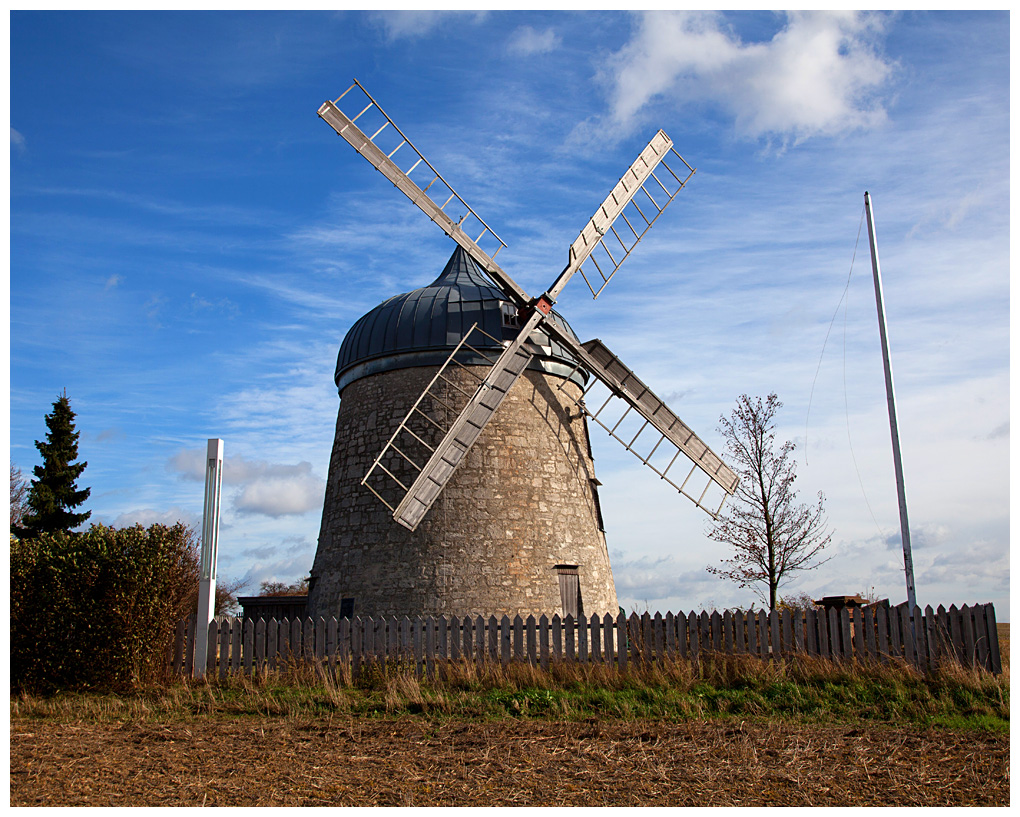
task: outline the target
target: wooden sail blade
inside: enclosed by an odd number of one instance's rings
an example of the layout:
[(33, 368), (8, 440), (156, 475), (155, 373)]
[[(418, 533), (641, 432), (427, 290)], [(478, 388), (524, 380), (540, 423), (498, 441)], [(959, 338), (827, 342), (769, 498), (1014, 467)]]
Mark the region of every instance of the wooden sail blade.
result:
[[(593, 285), (594, 274), (590, 277), (581, 272), (596, 298), (657, 219), (695, 172), (673, 148), (673, 141), (660, 129), (617, 183), (570, 247), (567, 265), (549, 292), (554, 299), (570, 279), (589, 258), (603, 281), (597, 291)], [(622, 217), (619, 230), (613, 225)], [(666, 161), (667, 157), (672, 157), (673, 168)], [(661, 175), (655, 175), (658, 168)]]
[(506, 347), (434, 451), (394, 511), (394, 520), (411, 530), (415, 529), (460, 465), (515, 383), (523, 373), (534, 355), (523, 345), (534, 329), (542, 320), (542, 315), (536, 311), (525, 324), (517, 338)]
[(633, 406), (635, 410), (681, 450), (711, 478), (730, 494), (735, 490), (738, 480), (736, 474), (626, 366), (600, 341), (596, 339), (584, 343), (583, 347), (589, 355), (582, 361), (586, 368)]
[[(336, 102), (326, 100), (319, 109), (318, 115), (414, 203), (448, 235), (464, 248), (517, 306), (525, 306), (531, 299), (495, 261), (494, 257), (506, 245), (433, 167), (359, 83), (355, 82)], [(350, 118), (336, 104), (356, 88), (360, 99), (369, 103), (357, 114)], [(382, 116), (383, 123), (370, 138), (354, 121), (371, 110)], [(399, 143), (388, 153), (377, 144), (380, 134), (389, 131), (399, 135)], [(409, 169), (406, 173), (392, 158), (402, 149), (408, 158)], [(496, 248), (491, 257), (478, 243), (484, 239), (494, 241)], [(410, 174), (417, 171), (423, 186), (412, 180)], [(450, 213), (461, 214), (456, 222)], [(469, 227), (472, 234), (478, 233), (474, 239), (467, 231)], [(360, 102), (347, 109), (353, 111)], [(434, 198), (444, 200), (439, 205)]]
[[(627, 411), (633, 411), (652, 429), (678, 451), (728, 495), (734, 492), (739, 481), (737, 476), (690, 428), (598, 339), (579, 344), (552, 318), (547, 318), (542, 328), (568, 348), (579, 362), (579, 368), (586, 370), (607, 388), (610, 398), (607, 403), (615, 400), (625, 405)], [(617, 433), (619, 422), (606, 422), (601, 415), (602, 407), (585, 407), (583, 394), (577, 403), (593, 419), (660, 475), (697, 504), (714, 515), (719, 512), (703, 502), (704, 492), (693, 492), (687, 489), (688, 478), (678, 484), (671, 479), (669, 472), (673, 464), (673, 460), (661, 470), (653, 464), (651, 454), (644, 456), (633, 445), (634, 441)], [(661, 448), (657, 442), (653, 447), (657, 450)]]

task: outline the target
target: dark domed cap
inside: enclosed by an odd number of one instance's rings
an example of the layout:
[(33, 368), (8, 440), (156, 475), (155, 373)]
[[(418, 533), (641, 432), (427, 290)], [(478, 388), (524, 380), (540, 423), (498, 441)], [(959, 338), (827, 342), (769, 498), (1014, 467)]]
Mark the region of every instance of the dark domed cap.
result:
[[(428, 286), (388, 299), (358, 320), (347, 333), (339, 351), (335, 380), (339, 391), (355, 380), (368, 375), (400, 368), (441, 365), (476, 322), (487, 335), (506, 341), (514, 338), (518, 330), (512, 319), (516, 312), (507, 298), (486, 276), (474, 260), (458, 245), (440, 276)], [(559, 344), (538, 329), (530, 339), (536, 357), (530, 367), (567, 377), (576, 365), (575, 359)], [(465, 351), (465, 365), (491, 365), (485, 359)], [(500, 346), (486, 337), (483, 344), (474, 342), (477, 335), (470, 342), (479, 349), (500, 351)], [(587, 376), (582, 370), (573, 377), (581, 382)], [(557, 314), (558, 321), (569, 330), (565, 321)]]

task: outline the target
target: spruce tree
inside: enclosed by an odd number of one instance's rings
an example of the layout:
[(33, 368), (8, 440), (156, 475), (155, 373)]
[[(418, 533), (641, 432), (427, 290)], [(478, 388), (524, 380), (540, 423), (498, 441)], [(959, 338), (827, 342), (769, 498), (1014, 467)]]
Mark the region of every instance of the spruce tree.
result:
[(34, 467), (35, 479), (31, 482), (27, 502), (27, 511), (22, 520), (23, 533), (29, 536), (50, 532), (69, 531), (87, 520), (92, 515), (90, 511), (78, 513), (73, 510), (83, 504), (90, 494), (90, 488), (78, 490), (76, 481), (86, 467), (87, 462), (76, 463), (79, 433), (75, 429), (74, 422), (75, 416), (65, 392), (53, 405), (53, 411), (44, 418), (48, 429), (45, 442), (35, 441), (36, 446), (43, 458), (43, 465)]

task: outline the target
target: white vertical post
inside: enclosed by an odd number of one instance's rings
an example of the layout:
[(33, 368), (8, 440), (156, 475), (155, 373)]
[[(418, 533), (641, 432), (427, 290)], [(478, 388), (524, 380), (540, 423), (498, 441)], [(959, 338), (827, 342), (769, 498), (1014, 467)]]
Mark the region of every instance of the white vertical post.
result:
[(870, 197), (865, 191), (865, 202), (880, 334), (883, 358), (887, 399), (899, 509), (902, 547), (904, 559), (906, 587), (912, 637), (916, 645), (916, 624), (914, 620), (914, 612), (916, 601), (910, 537), (895, 402), (892, 371), (884, 309), (884, 303), (875, 229)]
[(214, 616), (219, 519), (223, 456), (223, 440), (209, 438), (207, 446), (207, 467), (206, 472), (197, 618), (195, 634), (194, 678), (204, 678), (207, 666), (207, 658), (209, 625)]

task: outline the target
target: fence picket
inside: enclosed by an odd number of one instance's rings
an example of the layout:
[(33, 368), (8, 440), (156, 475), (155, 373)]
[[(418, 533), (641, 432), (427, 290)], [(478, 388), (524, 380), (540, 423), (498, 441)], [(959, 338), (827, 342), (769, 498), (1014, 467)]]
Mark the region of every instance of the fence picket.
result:
[(472, 650), (474, 641), (473, 624), (472, 620), (470, 616), (464, 616), (461, 620), (461, 636), (460, 641), (461, 645), (460, 656), (466, 663), (470, 663), (472, 658)]
[(524, 624), (520, 615), (516, 615), (513, 622), (513, 656), (515, 661), (522, 661), (525, 655), (524, 650)]
[(663, 622), (665, 641), (665, 651), (670, 658), (675, 658), (677, 651), (677, 637), (676, 618), (672, 612), (667, 612)]
[(335, 616), (330, 617), (326, 625), (326, 645), (325, 643), (327, 663), (330, 671), (335, 670), (336, 664), (336, 658), (338, 650), (338, 622)]
[(391, 666), (399, 669), (401, 656), (400, 631), (400, 620), (395, 616), (391, 616), (387, 618), (387, 648), (386, 652), (387, 666)]
[(426, 616), (424, 624), (424, 659), (426, 676), (431, 679), (435, 677), (436, 636), (437, 624), (435, 617), (431, 616)]
[[(551, 643), (550, 647), (553, 660), (558, 661), (563, 660), (563, 650), (562, 627), (560, 616), (557, 614), (553, 616), (550, 624), (551, 630)], [(543, 666), (548, 666), (549, 655), (546, 655), (546, 664)]]
[(214, 618), (208, 625), (207, 650), (206, 673), (206, 677), (212, 677), (216, 675), (217, 667), (219, 626), (218, 621)]
[(536, 664), (536, 622), (533, 615), (529, 615), (525, 623), (526, 637), (526, 651), (528, 663), (533, 666)]
[(601, 648), (601, 639), (600, 620), (596, 613), (592, 615), (585, 625), (586, 635), (590, 636), (588, 641), (589, 655), (591, 662), (596, 663), (602, 661)]
[(360, 616), (356, 616), (351, 619), (350, 630), (351, 666), (352, 677), (357, 677), (361, 671), (363, 659), (364, 642), (363, 633), (363, 623)]
[(549, 665), (550, 634), (549, 629), (549, 620), (544, 613), (539, 619), (538, 624), (539, 656), (539, 664), (544, 669), (548, 669)]
[(960, 610), (961, 618), (961, 627), (963, 634), (963, 639), (965, 662), (967, 666), (975, 666), (976, 660), (972, 609), (968, 605), (964, 605)]
[(501, 620), (500, 625), (500, 634), (501, 660), (504, 665), (508, 665), (511, 660), (511, 647), (512, 625), (508, 617), (504, 615)]
[(950, 607), (948, 615), (950, 626), (950, 636), (954, 655), (957, 661), (962, 664), (966, 662), (962, 628), (962, 617), (960, 609), (954, 604)]
[(851, 626), (853, 635), (854, 647), (854, 653), (858, 660), (863, 661), (866, 657), (865, 636), (864, 627), (863, 610), (859, 607), (852, 609), (851, 618)]
[[(616, 657), (620, 671), (626, 671), (628, 664), (629, 641), (628, 622), (626, 615), (621, 612), (616, 619)], [(612, 639), (612, 623), (611, 621), (607, 631)]]
[(436, 658), (445, 660), (448, 656), (449, 632), (449, 622), (446, 615), (442, 615), (438, 618), (437, 625), (437, 631)]
[(861, 631), (860, 649), (859, 658), (862, 660), (873, 661), (877, 659), (877, 646), (875, 634), (875, 622), (873, 610), (871, 606), (865, 606), (858, 611), (859, 619), (858, 623)]
[(814, 611), (816, 610), (809, 611), (812, 617), (815, 634), (817, 655), (824, 660), (831, 660), (831, 654), (828, 635), (827, 616), (824, 607), (822, 610)]
[(988, 669), (988, 642), (987, 627), (985, 615), (985, 610), (983, 605), (976, 605), (972, 607), (974, 617), (975, 629), (975, 646), (977, 657), (977, 666)]
[[(475, 618), (475, 656), (476, 662), (479, 666), (485, 661), (486, 635), (486, 627), (483, 619), (480, 615)], [(495, 618), (491, 619), (493, 629), (495, 625)]]
[(745, 617), (744, 611), (738, 611), (732, 615), (733, 622), (734, 634), (734, 645), (733, 649), (736, 654), (742, 654), (746, 652)]
[(564, 621), (564, 647), (565, 659), (572, 662), (576, 660), (576, 639), (574, 618), (572, 614), (568, 614)]
[(687, 658), (689, 653), (689, 618), (681, 613), (677, 617), (676, 621), (677, 627), (677, 645), (679, 654), (683, 658)]
[(806, 610), (798, 609), (792, 611), (793, 643), (795, 651), (799, 653), (807, 653), (806, 643), (807, 641), (806, 628)]
[(780, 615), (781, 629), (781, 639), (782, 639), (780, 652), (784, 657), (794, 651), (793, 638), (792, 610), (786, 609), (781, 611)]
[(808, 655), (816, 656), (820, 655), (819, 648), (817, 622), (817, 613), (814, 608), (810, 608), (804, 611), (805, 644), (804, 645), (805, 651)]
[(243, 670), (246, 675), (251, 676), (253, 669), (253, 662), (254, 622), (250, 619), (246, 619), (243, 624), (243, 639), (242, 650)]
[(613, 637), (614, 629), (614, 618), (608, 613), (606, 613), (602, 622), (603, 656), (603, 660), (607, 663), (614, 664), (614, 641)]
[[(226, 679), (230, 657), (230, 625), (228, 619), (215, 619), (210, 625), (210, 644), (212, 648), (207, 673), (212, 676), (218, 661), (218, 673), (221, 680)], [(217, 656), (214, 633), (218, 634), (219, 646), (219, 653)]]
[(916, 646), (911, 621), (912, 613), (909, 608), (905, 604), (901, 609), (900, 619), (902, 627), (902, 633), (901, 638), (904, 650), (904, 658), (908, 664), (915, 665), (917, 661), (916, 654)]
[(645, 637), (643, 631), (643, 618), (639, 618), (635, 612), (626, 621), (627, 653), (627, 661), (635, 665), (639, 665), (643, 658), (642, 654), (645, 649)]
[(903, 651), (901, 635), (902, 632), (901, 611), (900, 607), (891, 607), (888, 611), (889, 641), (890, 643), (890, 655), (895, 659), (902, 660), (904, 655)]
[(953, 660), (953, 649), (952, 645), (948, 612), (942, 604), (936, 610), (936, 640), (938, 660), (940, 664), (942, 664)]
[(774, 659), (782, 654), (781, 639), (781, 619), (779, 611), (773, 610), (769, 614), (769, 622), (771, 654)]

